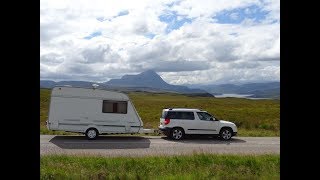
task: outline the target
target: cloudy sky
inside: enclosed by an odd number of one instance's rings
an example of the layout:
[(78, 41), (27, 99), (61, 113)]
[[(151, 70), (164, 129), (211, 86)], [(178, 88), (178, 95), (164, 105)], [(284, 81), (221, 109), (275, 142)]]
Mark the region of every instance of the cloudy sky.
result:
[(125, 74), (136, 74), (146, 70), (153, 69), (166, 81), (173, 84), (195, 84), (235, 83), (269, 81), (280, 81), (280, 4), (279, 0), (176, 0), (101, 0), (41, 0), (40, 19), (40, 79), (45, 80), (78, 80), (104, 82), (114, 78), (119, 78)]

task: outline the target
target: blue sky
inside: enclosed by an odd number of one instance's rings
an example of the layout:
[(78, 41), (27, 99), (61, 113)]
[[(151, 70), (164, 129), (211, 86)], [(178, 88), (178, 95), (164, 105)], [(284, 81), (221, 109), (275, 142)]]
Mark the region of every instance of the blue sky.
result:
[[(159, 16), (160, 21), (166, 23), (167, 25), (166, 29), (166, 33), (168, 33), (172, 31), (173, 30), (178, 29), (186, 23), (189, 23), (189, 25), (192, 21), (192, 19), (188, 18), (185, 16), (178, 15), (177, 12), (173, 11), (171, 11), (166, 14)], [(177, 18), (179, 17), (180, 19)]]
[(99, 31), (97, 31), (92, 33), (88, 36), (84, 37), (84, 39), (90, 40), (91, 39), (98, 36), (101, 36), (103, 34)]
[(217, 23), (228, 24), (237, 24), (242, 22), (243, 20), (248, 19), (252, 20), (255, 22), (259, 22), (264, 21), (268, 13), (268, 11), (264, 10), (256, 5), (253, 5), (248, 7), (242, 8), (238, 8), (230, 10), (225, 10), (221, 12), (220, 12), (214, 17), (212, 18), (217, 19)]

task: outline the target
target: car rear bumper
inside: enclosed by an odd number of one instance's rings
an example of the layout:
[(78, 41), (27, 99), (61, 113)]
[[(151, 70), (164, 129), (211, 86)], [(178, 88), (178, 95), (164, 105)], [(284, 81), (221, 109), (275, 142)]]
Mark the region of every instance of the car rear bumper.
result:
[(233, 132), (232, 135), (233, 136), (237, 136), (237, 132)]
[(50, 124), (47, 119), (46, 124), (46, 126), (49, 131), (50, 129)]
[(172, 128), (167, 127), (163, 127), (159, 126), (159, 129), (160, 133), (165, 134), (163, 135), (169, 136)]
[(168, 132), (173, 128), (165, 127), (159, 127), (159, 131), (164, 132)]

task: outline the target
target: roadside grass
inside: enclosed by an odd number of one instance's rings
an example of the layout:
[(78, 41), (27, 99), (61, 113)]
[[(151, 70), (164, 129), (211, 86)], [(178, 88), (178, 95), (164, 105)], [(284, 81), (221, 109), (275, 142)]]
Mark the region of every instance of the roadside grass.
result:
[(40, 165), (40, 179), (127, 179), (211, 179), (280, 179), (280, 155), (224, 155), (202, 154), (193, 154), (195, 155), (171, 156), (132, 157), (115, 157), (83, 156), (51, 155), (41, 156)]
[[(128, 94), (144, 123), (144, 128), (152, 128), (157, 129), (161, 112), (163, 108), (172, 107), (199, 108), (205, 110), (214, 115), (219, 119), (222, 119), (233, 122), (238, 126), (238, 136), (280, 136), (280, 100), (254, 100), (239, 98), (223, 98), (201, 97), (190, 97), (188, 96), (170, 93), (151, 93), (133, 92)], [(72, 134), (74, 133), (48, 131), (45, 126), (45, 122), (48, 117), (48, 111), (50, 99), (50, 89), (40, 89), (40, 134)]]
[(240, 128), (238, 130), (238, 135), (236, 136), (247, 137), (275, 137), (273, 136), (279, 137), (280, 135), (280, 131), (276, 131), (261, 129), (248, 129), (250, 130), (246, 129)]

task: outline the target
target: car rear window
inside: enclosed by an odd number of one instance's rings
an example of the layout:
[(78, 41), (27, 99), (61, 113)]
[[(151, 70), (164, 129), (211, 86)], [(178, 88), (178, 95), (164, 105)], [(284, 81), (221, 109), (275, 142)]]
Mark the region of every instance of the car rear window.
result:
[(166, 118), (166, 116), (168, 112), (168, 111), (163, 110), (162, 113), (161, 118)]
[(165, 118), (174, 119), (192, 120), (194, 120), (194, 113), (192, 112), (188, 112), (182, 111), (184, 112), (174, 111), (167, 111), (167, 112), (166, 116), (164, 116)]

